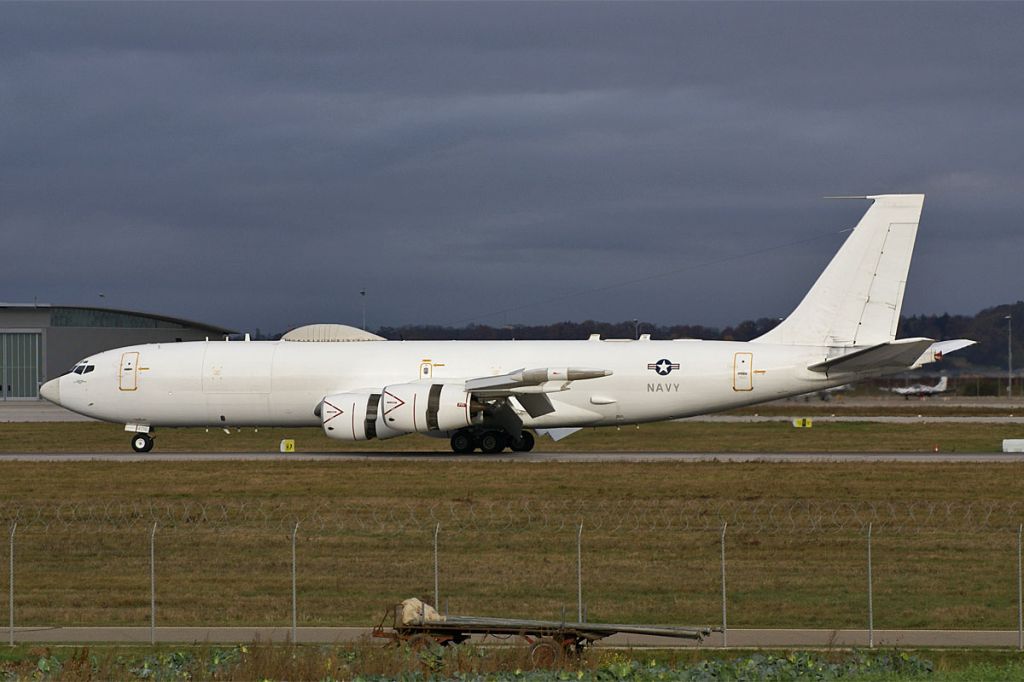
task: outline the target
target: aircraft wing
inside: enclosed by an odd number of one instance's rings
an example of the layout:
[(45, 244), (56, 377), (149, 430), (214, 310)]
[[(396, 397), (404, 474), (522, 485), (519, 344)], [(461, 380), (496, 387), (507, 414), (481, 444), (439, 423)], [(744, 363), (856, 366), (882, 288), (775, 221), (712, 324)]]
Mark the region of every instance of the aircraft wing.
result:
[(480, 397), (496, 397), (548, 393), (567, 390), (571, 382), (608, 376), (612, 374), (611, 370), (587, 368), (573, 368), (549, 368), (521, 369), (498, 376), (473, 378), (465, 381), (465, 387), (468, 392)]
[(555, 411), (555, 407), (545, 394), (567, 390), (573, 381), (592, 379), (612, 375), (611, 369), (571, 368), (548, 368), (520, 369), (502, 375), (470, 379), (465, 382), (465, 389), (477, 398), (514, 397), (526, 412), (535, 418), (540, 417)]

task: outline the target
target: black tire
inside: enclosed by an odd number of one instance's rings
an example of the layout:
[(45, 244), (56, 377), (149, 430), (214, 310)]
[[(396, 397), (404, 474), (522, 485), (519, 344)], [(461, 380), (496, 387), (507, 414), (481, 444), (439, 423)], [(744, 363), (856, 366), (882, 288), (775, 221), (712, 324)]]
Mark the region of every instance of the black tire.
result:
[(473, 452), (475, 445), (472, 435), (467, 431), (457, 431), (451, 438), (450, 443), (452, 450), (458, 454), (469, 454)]
[(441, 646), (435, 638), (425, 633), (419, 633), (410, 637), (407, 641), (410, 650), (417, 653), (425, 651), (438, 650)]
[(497, 454), (503, 451), (507, 444), (507, 436), (503, 433), (499, 431), (487, 431), (480, 436), (480, 448), (483, 453), (488, 454)]
[(542, 638), (534, 643), (530, 648), (529, 653), (530, 663), (537, 668), (551, 668), (556, 666), (562, 662), (564, 655), (563, 648), (558, 642), (551, 638)]
[(131, 440), (131, 445), (134, 451), (140, 453), (148, 452), (152, 450), (154, 443), (153, 439), (148, 433), (136, 433)]
[(519, 438), (510, 438), (509, 447), (516, 452), (529, 452), (535, 447), (535, 439), (532, 433), (526, 431), (522, 431)]

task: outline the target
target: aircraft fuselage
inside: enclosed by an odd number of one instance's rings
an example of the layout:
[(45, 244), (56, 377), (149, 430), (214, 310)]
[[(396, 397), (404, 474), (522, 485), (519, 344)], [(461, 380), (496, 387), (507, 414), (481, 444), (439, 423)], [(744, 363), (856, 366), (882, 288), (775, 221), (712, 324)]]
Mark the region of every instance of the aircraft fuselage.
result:
[(570, 383), (567, 389), (547, 394), (556, 411), (536, 418), (521, 412), (524, 427), (546, 428), (633, 423), (670, 419), (729, 409), (850, 382), (849, 373), (831, 378), (805, 368), (826, 355), (825, 348), (692, 340), (654, 341), (585, 341), (393, 341), (328, 343), (219, 341), (142, 345), (107, 351), (82, 361), (96, 368), (84, 374), (68, 373), (58, 380), (60, 405), (100, 420), (150, 426), (318, 426), (322, 421), (315, 411), (325, 395), (354, 392), (380, 392), (386, 385), (419, 382), (435, 384), (459, 383), (470, 377), (498, 376), (524, 367), (598, 367), (613, 372), (608, 376)]

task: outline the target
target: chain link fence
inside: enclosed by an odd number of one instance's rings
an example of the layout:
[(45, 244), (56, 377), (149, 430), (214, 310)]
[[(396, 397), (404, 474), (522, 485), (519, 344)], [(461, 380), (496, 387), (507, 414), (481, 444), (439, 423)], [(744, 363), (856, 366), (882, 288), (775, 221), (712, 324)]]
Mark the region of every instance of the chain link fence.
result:
[(0, 618), (14, 637), (15, 621), (26, 626), (246, 624), (298, 626), (372, 624), (387, 604), (414, 595), (461, 613), (556, 618), (562, 613), (588, 613), (593, 620), (718, 625), (743, 627), (890, 627), (1019, 629), (1023, 645), (1020, 546), (1024, 504), (1015, 500), (994, 501), (666, 500), (610, 499), (585, 503), (570, 499), (408, 501), (395, 504), (254, 501), (232, 502), (189, 499), (84, 503), (0, 502), (0, 518), (9, 531), (9, 549), (0, 560), (4, 597)]

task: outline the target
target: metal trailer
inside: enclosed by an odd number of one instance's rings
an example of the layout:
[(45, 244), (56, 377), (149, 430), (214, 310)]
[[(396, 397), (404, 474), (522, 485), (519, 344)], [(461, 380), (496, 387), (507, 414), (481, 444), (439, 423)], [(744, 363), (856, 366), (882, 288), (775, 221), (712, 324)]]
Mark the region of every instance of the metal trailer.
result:
[(709, 628), (651, 625), (550, 621), (450, 615), (438, 620), (428, 620), (421, 615), (414, 623), (402, 622), (402, 604), (386, 611), (379, 624), (372, 629), (372, 636), (387, 639), (397, 645), (405, 643), (415, 651), (434, 646), (447, 646), (464, 642), (474, 635), (494, 636), (500, 638), (520, 637), (530, 645), (529, 655), (532, 663), (538, 666), (553, 665), (568, 657), (578, 655), (591, 643), (617, 633), (652, 635), (701, 641), (713, 631)]

